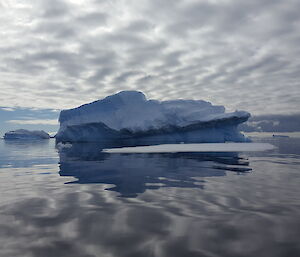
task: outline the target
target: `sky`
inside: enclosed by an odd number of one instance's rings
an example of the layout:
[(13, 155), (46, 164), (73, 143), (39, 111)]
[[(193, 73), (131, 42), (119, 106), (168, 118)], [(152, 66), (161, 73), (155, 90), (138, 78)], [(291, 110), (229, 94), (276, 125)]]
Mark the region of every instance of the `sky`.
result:
[(101, 0), (0, 0), (0, 134), (7, 130), (21, 127), (44, 128), (50, 132), (57, 130), (57, 118), (61, 109), (72, 108), (104, 97), (122, 90), (141, 90), (151, 99), (165, 100), (170, 99), (203, 99), (217, 105), (224, 105), (228, 111), (245, 110), (255, 116), (272, 115), (298, 115), (300, 111), (300, 0), (253, 0), (249, 1), (225, 0)]

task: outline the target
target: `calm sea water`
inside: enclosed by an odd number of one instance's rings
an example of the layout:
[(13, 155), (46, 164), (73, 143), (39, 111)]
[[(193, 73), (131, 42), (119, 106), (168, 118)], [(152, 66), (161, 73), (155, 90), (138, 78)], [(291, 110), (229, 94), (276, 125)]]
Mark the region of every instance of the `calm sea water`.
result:
[(243, 153), (118, 154), (103, 154), (96, 145), (75, 145), (74, 147), (57, 150), (53, 140), (37, 142), (8, 142), (0, 139), (0, 257), (34, 256), (38, 257), (91, 256), (126, 256), (131, 257), (162, 256), (173, 257), (214, 256), (231, 257), (249, 256), (296, 257), (300, 255), (300, 138), (270, 138), (258, 140), (271, 143), (279, 147), (275, 150), (263, 152)]

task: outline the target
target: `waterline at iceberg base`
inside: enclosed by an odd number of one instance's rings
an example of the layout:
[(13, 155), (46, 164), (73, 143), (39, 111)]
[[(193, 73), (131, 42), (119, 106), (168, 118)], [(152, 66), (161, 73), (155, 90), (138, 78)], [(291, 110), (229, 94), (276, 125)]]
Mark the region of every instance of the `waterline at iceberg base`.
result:
[(133, 145), (137, 144), (170, 143), (193, 143), (224, 142), (228, 141), (241, 142), (247, 142), (248, 140), (245, 136), (238, 131), (237, 126), (241, 123), (247, 121), (250, 116), (249, 112), (242, 111), (238, 111), (226, 114), (224, 106), (215, 106), (208, 102), (200, 100), (179, 100), (165, 101), (147, 100), (143, 93), (135, 91), (124, 91), (119, 93), (91, 103), (69, 110), (63, 110), (60, 115), (60, 129), (56, 136), (57, 142), (115, 142)]

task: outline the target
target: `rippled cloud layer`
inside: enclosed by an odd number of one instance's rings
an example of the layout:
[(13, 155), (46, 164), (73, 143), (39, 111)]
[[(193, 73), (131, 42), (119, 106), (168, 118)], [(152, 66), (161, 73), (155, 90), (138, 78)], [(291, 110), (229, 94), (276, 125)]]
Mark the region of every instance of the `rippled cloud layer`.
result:
[(273, 113), (282, 114), (297, 113), (300, 107), (299, 79), (300, 57), (299, 41), (300, 17), (298, 13), (300, 2), (296, 0), (281, 1), (267, 0), (241, 1), (200, 1), (190, 0), (174, 1), (168, 0), (160, 1), (156, 0), (148, 1), (134, 0), (129, 2), (124, 0), (101, 1), (97, 0), (78, 1), (50, 0), (38, 0), (22, 2), (16, 0), (0, 1), (1, 14), (0, 71), (1, 105), (7, 107), (27, 107), (57, 109), (69, 108), (98, 99), (121, 90), (140, 90), (146, 93), (149, 98), (164, 99), (185, 98), (203, 99), (225, 105), (229, 110), (244, 109), (256, 115)]

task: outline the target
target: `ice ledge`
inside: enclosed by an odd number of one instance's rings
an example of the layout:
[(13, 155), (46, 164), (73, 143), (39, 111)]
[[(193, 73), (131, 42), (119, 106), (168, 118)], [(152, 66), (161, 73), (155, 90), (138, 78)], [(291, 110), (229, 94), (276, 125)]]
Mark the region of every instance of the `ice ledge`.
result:
[(269, 143), (204, 143), (202, 144), (169, 144), (146, 146), (128, 147), (103, 149), (102, 152), (111, 153), (169, 153), (190, 152), (245, 152), (262, 151), (273, 150), (277, 148)]

